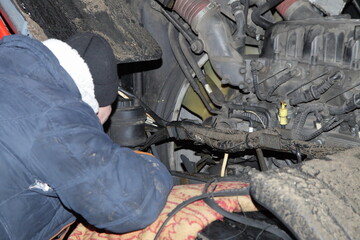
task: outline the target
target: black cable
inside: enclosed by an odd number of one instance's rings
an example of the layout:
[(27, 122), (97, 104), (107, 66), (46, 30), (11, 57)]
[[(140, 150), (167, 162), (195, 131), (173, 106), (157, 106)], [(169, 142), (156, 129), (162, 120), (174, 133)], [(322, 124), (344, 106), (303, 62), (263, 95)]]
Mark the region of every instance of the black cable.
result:
[(360, 6), (358, 2), (356, 1), (358, 0), (353, 0), (352, 3), (354, 4), (355, 8), (358, 12), (360, 15)]
[(260, 101), (264, 101), (265, 99), (265, 98), (260, 91), (259, 87), (258, 78), (258, 70), (256, 66), (257, 62), (255, 61), (251, 61), (251, 64), (250, 62), (252, 77), (254, 90), (257, 97)]
[(272, 101), (271, 98), (276, 89), (291, 79), (296, 75), (297, 71), (293, 70), (295, 71), (290, 71), (281, 76), (269, 90), (267, 93), (266, 100), (268, 101)]
[(161, 12), (173, 25), (186, 39), (188, 42), (192, 43), (195, 39), (196, 37), (187, 30), (184, 27), (179, 21), (180, 20), (176, 19), (174, 15), (166, 11), (165, 9), (161, 8)]
[(333, 115), (339, 115), (347, 113), (352, 111), (358, 108), (360, 108), (360, 93), (356, 93), (358, 94), (354, 94), (351, 99), (350, 99), (341, 106), (337, 107), (333, 107), (329, 109), (330, 114)]
[(160, 142), (165, 140), (169, 138), (169, 136), (166, 128), (162, 128), (164, 129), (159, 130), (153, 134), (149, 137), (148, 138), (145, 144), (140, 148), (144, 150), (146, 149), (152, 145)]
[(267, 119), (265, 118), (261, 115), (257, 115), (251, 112), (243, 112), (245, 113), (237, 114), (231, 114), (230, 117), (233, 118), (238, 118), (247, 121), (251, 122), (255, 122), (263, 124), (263, 122), (265, 126), (262, 127), (267, 128)]
[[(205, 89), (210, 88), (209, 84), (207, 83), (206, 78), (201, 69), (193, 57), (191, 53), (190, 47), (187, 43), (184, 37), (180, 33), (179, 38), (179, 43), (182, 51), (186, 59), (193, 70), (198, 79)], [(216, 105), (221, 107), (224, 103), (225, 99), (223, 95), (216, 96), (214, 90), (213, 92), (212, 88), (210, 92), (206, 90), (207, 93), (211, 101)], [(222, 97), (221, 100), (217, 98)]]
[(187, 65), (181, 52), (178, 40), (178, 33), (177, 33), (172, 25), (169, 25), (168, 31), (169, 41), (173, 52), (176, 59), (177, 60), (180, 67), (186, 78), (195, 92), (200, 98), (209, 112), (213, 114), (218, 114), (221, 112), (220, 111), (212, 109), (211, 107), (202, 93), (199, 87), (192, 76), (188, 66)]
[(267, 227), (263, 229), (262, 229), (260, 233), (257, 235), (255, 240), (260, 240), (260, 236), (264, 233), (264, 230), (265, 232), (268, 227)]
[(294, 121), (293, 128), (295, 131), (295, 138), (300, 140), (303, 139), (304, 134), (303, 133), (303, 128), (305, 124), (307, 117), (310, 113), (317, 111), (320, 111), (324, 108), (320, 105), (309, 105), (311, 106), (307, 106), (304, 110), (301, 110), (301, 113), (296, 117)]
[(138, 97), (132, 93), (129, 92), (119, 87), (118, 89), (122, 92), (126, 94), (126, 95), (137, 99), (142, 107), (144, 108), (145, 112), (149, 114), (154, 119), (156, 124), (162, 127), (164, 127), (168, 122), (159, 116)]
[(229, 191), (227, 190), (217, 192), (213, 192), (202, 194), (201, 195), (190, 198), (181, 203), (169, 213), (167, 218), (160, 227), (155, 236), (154, 240), (158, 239), (162, 231), (171, 218), (182, 209), (188, 205), (196, 201), (205, 199), (211, 197), (235, 196), (240, 195), (247, 195), (249, 194), (249, 190), (250, 189), (246, 188), (244, 189), (240, 189), (236, 191), (232, 190)]
[[(283, 221), (283, 220), (274, 209), (270, 206), (261, 201), (254, 196), (253, 191), (255, 190), (251, 189), (253, 190), (250, 190), (251, 196), (259, 205), (263, 207), (271, 213), (279, 220), (281, 221), (283, 225), (287, 228), (292, 235), (293, 237), (294, 235), (295, 239), (300, 239), (298, 235), (287, 222)], [(287, 239), (292, 239), (289, 235), (289, 238)]]
[(333, 129), (342, 123), (345, 120), (336, 121), (335, 117), (326, 122), (323, 127), (312, 133), (308, 135), (304, 135), (302, 136), (302, 140), (308, 141), (313, 139), (317, 137), (323, 133), (329, 131)]
[(275, 7), (279, 4), (285, 0), (271, 0), (254, 10), (251, 16), (252, 21), (259, 26), (265, 29), (268, 29), (273, 23), (269, 21), (262, 17), (262, 15), (274, 7)]
[(264, 123), (267, 129), (270, 125), (271, 118), (271, 114), (268, 109), (258, 106), (250, 106), (234, 104), (230, 104), (228, 105), (227, 105), (229, 109), (232, 109), (246, 111), (250, 111), (254, 112), (259, 113), (265, 117), (266, 118), (266, 122), (265, 120)]
[[(210, 207), (225, 217), (232, 220), (245, 225), (256, 228), (265, 230), (285, 240), (291, 240), (291, 237), (285, 232), (277, 227), (277, 226), (269, 224), (265, 222), (253, 219), (252, 219), (239, 215), (229, 212), (220, 207), (213, 199), (216, 196), (212, 196), (212, 198), (206, 198), (204, 200), (205, 203)], [(210, 182), (205, 185), (203, 192), (203, 194), (206, 193), (209, 187), (213, 182)], [(210, 192), (213, 193), (217, 193), (215, 192)]]
[(329, 77), (319, 84), (310, 86), (307, 90), (303, 91), (303, 93), (294, 98), (290, 99), (290, 105), (297, 105), (301, 103), (304, 103), (320, 99), (320, 97), (334, 85), (336, 81), (343, 79), (345, 75), (342, 71), (337, 71), (337, 72)]

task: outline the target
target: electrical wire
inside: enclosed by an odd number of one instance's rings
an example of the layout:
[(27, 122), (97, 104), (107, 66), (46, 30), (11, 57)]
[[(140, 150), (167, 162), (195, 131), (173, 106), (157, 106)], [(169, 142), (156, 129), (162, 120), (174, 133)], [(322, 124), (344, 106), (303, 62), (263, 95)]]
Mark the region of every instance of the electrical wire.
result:
[(153, 120), (155, 120), (156, 125), (163, 127), (169, 122), (160, 117), (153, 111), (143, 102), (142, 102), (140, 98), (133, 94), (121, 88), (118, 88), (118, 94), (119, 92), (119, 91), (126, 95), (128, 97), (132, 97), (137, 99), (137, 100), (143, 108), (144, 108), (145, 112), (149, 114)]
[(235, 196), (243, 195), (247, 195), (249, 194), (249, 190), (248, 188), (244, 188), (242, 189), (238, 189), (238, 191), (230, 190), (232, 191), (227, 190), (216, 192), (211, 192), (202, 194), (198, 196), (192, 197), (176, 206), (168, 215), (167, 219), (163, 222), (156, 234), (154, 238), (154, 240), (158, 240), (159, 237), (161, 233), (164, 228), (174, 215), (180, 211), (182, 209), (192, 203), (196, 201), (211, 197)]
[(288, 69), (290, 67), (286, 67), (284, 68), (268, 77), (259, 81), (258, 80), (258, 85), (259, 85), (275, 76), (280, 73)]
[(236, 237), (244, 233), (246, 230), (248, 226), (246, 224), (245, 227), (240, 231), (237, 233), (225, 238), (217, 239), (216, 239), (212, 237), (211, 240), (232, 240)]
[(360, 82), (356, 84), (347, 89), (346, 89), (343, 91), (339, 93), (334, 96), (333, 96), (330, 98), (325, 100), (326, 103), (333, 99), (334, 99), (339, 96), (347, 92), (360, 85)]
[(264, 129), (267, 128), (264, 122), (261, 118), (256, 112), (252, 111), (244, 111), (247, 112), (254, 114), (259, 120), (263, 126)]
[(358, 2), (356, 1), (358, 0), (353, 0), (352, 3), (354, 4), (355, 8), (358, 12), (360, 15), (360, 6)]
[(259, 240), (261, 235), (265, 232), (263, 231), (267, 231), (265, 230), (270, 226), (266, 227), (263, 229), (261, 231), (257, 236), (255, 240)]
[(302, 84), (294, 89), (293, 89), (286, 94), (286, 96), (288, 96), (299, 89), (314, 81), (330, 73), (328, 72), (330, 71), (327, 71), (323, 73), (307, 82)]
[[(261, 229), (266, 229), (266, 231), (271, 233), (285, 240), (290, 240), (291, 238), (286, 232), (280, 229), (276, 226), (265, 222), (253, 219), (248, 218), (243, 216), (232, 213), (225, 210), (216, 203), (213, 199), (215, 196), (212, 195), (211, 198), (205, 198), (204, 201), (207, 205), (225, 217), (232, 220), (245, 225), (256, 228)], [(208, 190), (210, 186), (214, 181), (209, 181), (205, 186), (203, 192), (203, 193), (207, 193)], [(218, 178), (214, 180), (218, 181)], [(210, 192), (213, 193), (217, 193), (215, 192)]]

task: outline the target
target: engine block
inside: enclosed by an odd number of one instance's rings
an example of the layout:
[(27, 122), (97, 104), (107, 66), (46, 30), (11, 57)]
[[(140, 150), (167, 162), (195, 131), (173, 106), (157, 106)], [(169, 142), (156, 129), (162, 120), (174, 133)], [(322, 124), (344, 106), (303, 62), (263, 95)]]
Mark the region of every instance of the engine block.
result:
[[(360, 116), (357, 110), (360, 106), (360, 21), (346, 18), (330, 17), (326, 18), (278, 22), (266, 31), (263, 47), (259, 59), (247, 63), (252, 67), (247, 79), (251, 79), (252, 92), (255, 93), (258, 104), (278, 114), (280, 104), (287, 104), (289, 112), (289, 123), (287, 127), (295, 129), (295, 138), (306, 140), (313, 139), (322, 133), (333, 129), (338, 126), (336, 133), (342, 132), (346, 135), (352, 135), (358, 137)], [(315, 128), (315, 122), (319, 122), (319, 126)], [(306, 136), (302, 132), (311, 132)], [(310, 122), (307, 115), (312, 116)]]

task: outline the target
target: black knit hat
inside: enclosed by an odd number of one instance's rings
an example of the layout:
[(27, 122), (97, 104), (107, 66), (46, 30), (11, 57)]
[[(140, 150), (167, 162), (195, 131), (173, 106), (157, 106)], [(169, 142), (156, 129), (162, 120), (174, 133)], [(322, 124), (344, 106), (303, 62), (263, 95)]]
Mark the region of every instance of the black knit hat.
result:
[(77, 33), (69, 38), (66, 43), (76, 50), (79, 54), (86, 62), (93, 78), (95, 91), (95, 97), (98, 102), (100, 107), (106, 106), (111, 104), (115, 101), (117, 94), (118, 83), (117, 66), (114, 54), (112, 49), (108, 42), (102, 37), (96, 34), (92, 33)]

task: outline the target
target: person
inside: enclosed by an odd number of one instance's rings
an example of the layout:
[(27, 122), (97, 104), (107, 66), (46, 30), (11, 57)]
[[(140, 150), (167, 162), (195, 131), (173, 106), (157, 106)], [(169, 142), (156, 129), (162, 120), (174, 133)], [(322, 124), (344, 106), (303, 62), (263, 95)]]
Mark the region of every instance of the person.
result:
[(138, 153), (115, 144), (103, 130), (102, 125), (111, 113), (111, 104), (116, 98), (118, 81), (115, 58), (109, 44), (101, 36), (90, 33), (81, 33), (73, 36), (65, 42), (51, 38), (43, 42), (20, 35), (6, 36), (0, 42), (0, 173), (0, 239), (49, 239), (71, 223), (78, 217), (97, 228), (116, 233), (123, 233), (143, 228), (154, 221), (164, 206), (172, 184), (171, 176), (165, 166), (150, 154)]

